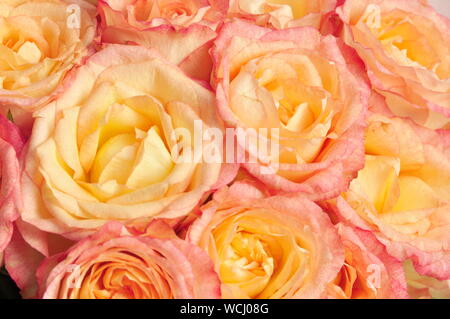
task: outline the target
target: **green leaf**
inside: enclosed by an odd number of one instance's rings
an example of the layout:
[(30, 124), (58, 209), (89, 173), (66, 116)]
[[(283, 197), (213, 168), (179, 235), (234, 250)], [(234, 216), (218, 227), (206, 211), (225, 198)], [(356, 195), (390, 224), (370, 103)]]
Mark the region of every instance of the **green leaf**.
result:
[(11, 111), (12, 110), (8, 110), (7, 116), (8, 120), (12, 122), (13, 123), (14, 123), (14, 119), (12, 114)]

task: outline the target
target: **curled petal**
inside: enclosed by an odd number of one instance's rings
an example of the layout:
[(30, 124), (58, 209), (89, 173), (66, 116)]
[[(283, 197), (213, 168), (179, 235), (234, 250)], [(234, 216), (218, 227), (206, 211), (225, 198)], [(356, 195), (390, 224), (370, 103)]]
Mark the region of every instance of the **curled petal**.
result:
[(266, 188), (256, 181), (242, 180), (218, 191), (211, 202), (201, 207), (201, 215), (190, 227), (187, 233), (187, 240), (203, 248), (212, 259), (222, 282), (222, 295), (226, 298), (320, 298), (325, 296), (327, 283), (334, 279), (343, 264), (343, 249), (336, 231), (327, 216), (319, 207), (305, 198), (291, 199), (284, 197), (269, 197)]
[[(148, 234), (143, 237), (130, 235), (124, 226), (119, 223), (112, 222), (105, 225), (99, 232), (81, 241), (64, 253), (46, 259), (39, 268), (37, 274), (40, 285), (40, 294), (43, 298), (58, 299), (71, 299), (88, 298), (92, 299), (115, 298), (130, 298), (143, 299), (166, 298), (219, 298), (220, 294), (218, 278), (213, 269), (211, 262), (204, 252), (197, 247), (176, 238), (158, 238)], [(101, 280), (103, 288), (98, 285)], [(100, 266), (106, 262), (106, 267)], [(160, 229), (163, 226), (154, 226)]]
[(339, 275), (329, 286), (330, 297), (335, 298), (362, 299), (403, 299), (408, 298), (406, 286), (405, 275), (403, 270), (402, 263), (388, 254), (385, 247), (381, 244), (371, 232), (352, 227), (342, 224), (338, 224), (338, 229), (346, 251), (346, 258), (345, 263)]
[(236, 130), (238, 153), (245, 154), (243, 159), (238, 159), (250, 173), (265, 183), (270, 189), (284, 193), (304, 193), (316, 200), (332, 198), (345, 191), (358, 170), (363, 167), (363, 136), (370, 92), (362, 62), (353, 50), (346, 47), (332, 36), (323, 36), (313, 28), (294, 28), (283, 30), (274, 30), (257, 26), (241, 21), (236, 21), (223, 26), (211, 52), (214, 62), (212, 83), (216, 90), (218, 110), (226, 125)]
[(449, 71), (448, 44), (450, 40), (450, 20), (439, 14), (429, 5), (424, 1), (417, 0), (411, 1), (396, 0), (392, 1), (368, 0), (360, 1), (353, 0), (347, 1), (336, 10), (343, 23), (342, 37), (347, 44), (355, 49), (366, 65), (367, 71), (374, 90), (384, 97), (390, 110), (397, 116), (410, 118), (418, 124), (431, 129), (449, 129), (450, 121)]

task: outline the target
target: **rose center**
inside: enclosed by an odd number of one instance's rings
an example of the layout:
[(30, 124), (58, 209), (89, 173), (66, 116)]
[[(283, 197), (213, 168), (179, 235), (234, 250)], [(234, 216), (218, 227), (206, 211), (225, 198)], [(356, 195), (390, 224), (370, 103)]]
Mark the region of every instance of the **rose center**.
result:
[[(81, 298), (89, 297), (83, 293), (90, 293), (90, 297), (97, 299), (147, 299), (170, 298), (172, 297), (167, 281), (161, 275), (161, 271), (158, 266), (153, 265), (150, 266), (145, 264), (139, 266), (140, 261), (136, 260), (137, 267), (130, 264), (113, 262), (100, 262), (93, 265), (89, 271), (89, 280), (84, 279), (81, 289)], [(148, 273), (142, 269), (149, 269)], [(154, 285), (154, 282), (158, 282), (158, 285)], [(128, 255), (125, 259), (130, 258)], [(151, 275), (155, 276), (152, 279)]]
[(314, 8), (316, 6), (315, 1), (295, 0), (296, 1), (288, 0), (266, 0), (266, 2), (273, 5), (282, 6), (286, 6), (290, 7), (294, 19), (299, 19), (305, 16), (310, 13), (315, 11)]
[(157, 102), (148, 97), (140, 96), (119, 101), (122, 103), (113, 104), (105, 108), (103, 112), (94, 116), (89, 115), (89, 104), (95, 103), (95, 98), (82, 108), (78, 120), (78, 141), (80, 154), (85, 154), (80, 158), (82, 171), (73, 173), (75, 178), (79, 184), (100, 200), (105, 201), (124, 194), (162, 182), (173, 171), (174, 163), (166, 141), (166, 132), (159, 116), (163, 106), (157, 106)]
[(384, 14), (382, 14), (380, 6), (372, 4), (368, 6), (362, 18), (362, 20), (381, 43), (386, 53), (400, 65), (424, 68), (431, 70), (435, 72), (440, 68), (440, 60), (437, 54), (434, 50), (425, 33), (427, 30), (419, 30), (414, 23), (415, 17), (406, 15), (396, 11)]
[[(262, 291), (272, 275), (274, 271), (274, 260), (267, 245), (259, 238), (256, 235), (245, 232), (238, 232), (233, 239), (230, 246), (226, 248), (225, 258), (222, 263), (220, 268), (221, 276), (226, 283), (235, 283), (242, 284), (242, 287), (252, 298), (256, 296)], [(261, 284), (256, 288), (250, 285), (245, 285), (256, 280), (261, 280)]]
[(1, 37), (1, 44), (12, 51), (13, 51), (18, 60), (17, 63), (19, 65), (30, 64), (34, 64), (38, 63), (41, 59), (43, 55), (39, 47), (33, 40), (25, 38), (20, 32), (14, 30), (10, 30), (5, 36)]

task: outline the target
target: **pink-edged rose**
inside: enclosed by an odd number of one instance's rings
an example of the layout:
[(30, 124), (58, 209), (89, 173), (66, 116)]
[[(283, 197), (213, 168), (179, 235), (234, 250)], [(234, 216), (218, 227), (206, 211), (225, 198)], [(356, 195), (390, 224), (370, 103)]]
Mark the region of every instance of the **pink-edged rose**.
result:
[(336, 277), (343, 264), (344, 259), (343, 248), (336, 230), (328, 217), (317, 205), (305, 198), (293, 199), (282, 197), (267, 197), (266, 191), (254, 182), (240, 181), (220, 190), (214, 196), (213, 200), (201, 208), (201, 216), (193, 223), (188, 232), (187, 239), (205, 250), (212, 259), (222, 282), (222, 294), (224, 298), (271, 298), (275, 299), (294, 298), (318, 298), (325, 297), (328, 283)]
[(90, 54), (96, 30), (95, 7), (91, 4), (82, 0), (9, 0), (0, 2), (0, 109), (9, 108), (15, 113), (14, 107), (20, 107), (27, 111), (35, 111), (64, 90), (64, 81), (72, 69), (82, 63), (84, 57)]
[(304, 26), (313, 26), (319, 29), (325, 15), (335, 9), (337, 0), (318, 0), (314, 1), (306, 0), (230, 0), (229, 17), (237, 17), (249, 20), (260, 26), (281, 29)]
[(47, 299), (188, 299), (201, 299), (220, 298), (220, 282), (209, 257), (201, 249), (178, 238), (168, 230), (166, 226), (159, 223), (152, 227), (151, 233), (144, 236), (132, 235), (121, 223), (112, 222), (107, 224), (96, 233), (91, 236), (80, 241), (64, 253), (46, 259), (40, 267), (37, 273), (40, 285), (40, 297)]
[(387, 1), (375, 0), (347, 0), (337, 11), (344, 24), (342, 36), (347, 44), (354, 48), (365, 62), (370, 79), (375, 90), (384, 96), (390, 109), (398, 116), (411, 118), (417, 123), (431, 129), (450, 129), (450, 20), (439, 14), (423, 0), (391, 0)]
[(0, 182), (1, 180), (0, 189), (0, 266), (2, 263), (3, 252), (11, 239), (13, 231), (13, 223), (18, 218), (20, 208), (22, 207), (20, 185), (20, 177), (21, 169), (18, 158), (22, 151), (24, 141), (20, 131), (13, 123), (3, 116), (0, 115)]
[(404, 263), (404, 267), (408, 286), (408, 293), (411, 298), (418, 299), (450, 299), (450, 280), (439, 280), (435, 278), (427, 276), (423, 276), (417, 273), (412, 262), (409, 260)]
[(211, 42), (216, 36), (215, 30), (225, 17), (228, 4), (225, 0), (188, 0), (184, 1), (164, 0), (126, 0), (122, 1), (112, 0), (100, 0), (98, 7), (101, 18), (101, 40), (106, 43), (137, 44), (156, 49), (161, 53), (164, 58), (177, 65), (191, 76), (201, 80), (208, 80), (211, 70), (211, 62), (208, 51), (211, 46)]
[(408, 298), (405, 277), (401, 262), (388, 254), (385, 247), (376, 238), (371, 232), (363, 230), (343, 224), (337, 224), (337, 228), (345, 249), (345, 262), (339, 274), (329, 285), (328, 298), (347, 299), (403, 299)]
[[(200, 124), (204, 130), (211, 128), (220, 129), (220, 122), (216, 115), (214, 94), (188, 77), (175, 66), (160, 57), (157, 52), (138, 46), (110, 45), (91, 57), (83, 67), (79, 68), (63, 95), (36, 114), (36, 119), (25, 160), (24, 174), (22, 179), (24, 206), (21, 216), (24, 221), (44, 231), (63, 235), (76, 240), (99, 228), (108, 221), (116, 220), (128, 224), (157, 217), (177, 218), (189, 214), (218, 182), (228, 182), (221, 173), (224, 166), (221, 161), (204, 161), (202, 156), (214, 144), (211, 140), (196, 144), (194, 123)], [(189, 159), (179, 160), (185, 154), (196, 154)], [(181, 136), (177, 134), (180, 130), (188, 134)]]
[[(313, 27), (295, 28), (277, 31), (260, 27), (241, 21), (237, 21), (223, 26), (212, 50), (215, 65), (212, 80), (217, 90), (218, 111), (228, 127), (236, 129), (238, 148), (246, 153), (246, 159), (240, 160), (248, 171), (272, 189), (292, 193), (302, 192), (316, 199), (331, 198), (346, 190), (350, 181), (356, 176), (356, 172), (363, 167), (363, 137), (369, 90), (362, 65), (353, 51), (331, 36), (323, 36)], [(270, 144), (271, 154), (264, 154), (264, 144)], [(242, 140), (239, 128), (245, 131), (248, 136)]]
[(369, 125), (366, 135), (366, 161), (364, 169), (359, 172), (358, 178), (351, 182), (349, 191), (332, 201), (339, 219), (349, 222), (365, 230), (373, 232), (379, 241), (385, 245), (389, 254), (402, 261), (412, 259), (417, 270), (421, 274), (443, 279), (450, 279), (450, 183), (450, 154), (449, 150), (450, 140), (447, 135), (423, 128), (408, 120), (392, 117), (379, 113), (373, 113), (369, 119)]

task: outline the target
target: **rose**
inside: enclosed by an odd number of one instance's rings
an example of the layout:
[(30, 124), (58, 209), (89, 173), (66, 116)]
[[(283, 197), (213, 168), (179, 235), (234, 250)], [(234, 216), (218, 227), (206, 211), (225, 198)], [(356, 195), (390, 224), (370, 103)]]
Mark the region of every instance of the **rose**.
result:
[[(288, 192), (303, 192), (318, 199), (334, 197), (345, 190), (358, 169), (363, 168), (363, 135), (369, 90), (364, 79), (364, 71), (352, 51), (344, 47), (332, 36), (323, 37), (314, 28), (297, 28), (275, 31), (238, 21), (223, 27), (212, 51), (215, 64), (213, 76), (213, 82), (216, 88), (219, 113), (229, 127), (243, 129), (249, 135), (244, 139), (237, 133), (239, 148), (245, 150), (251, 159), (240, 160), (248, 171), (273, 189)], [(272, 144), (271, 149), (280, 150), (265, 156), (263, 143)]]
[(349, 0), (336, 11), (344, 22), (343, 37), (346, 43), (356, 49), (358, 53), (365, 63), (374, 89), (385, 97), (389, 108), (398, 116), (411, 118), (417, 123), (431, 129), (450, 128), (450, 75), (449, 66), (450, 20), (436, 13), (425, 1), (414, 0), (410, 1)]
[(205, 250), (212, 259), (222, 282), (222, 297), (227, 298), (319, 298), (325, 296), (327, 283), (335, 278), (343, 264), (343, 249), (337, 233), (328, 217), (317, 205), (306, 199), (291, 199), (283, 197), (274, 197), (268, 198), (263, 190), (249, 181), (241, 181), (217, 191), (212, 201), (201, 208), (201, 215), (188, 230), (187, 239)]
[(218, 25), (225, 17), (228, 4), (225, 0), (191, 0), (185, 1), (163, 0), (153, 0), (149, 1), (137, 0), (116, 1), (112, 0), (101, 0), (98, 7), (101, 18), (101, 33), (103, 42), (112, 43), (128, 44), (133, 43), (156, 49), (169, 61), (180, 66), (184, 71), (192, 77), (203, 80), (209, 80), (212, 63), (208, 54), (211, 42), (216, 36), (215, 30)]
[(272, 27), (280, 29), (304, 26), (313, 26), (319, 29), (324, 15), (329, 12), (335, 9), (336, 5), (336, 0), (321, 0), (317, 1), (297, 0), (230, 0), (229, 16), (249, 19), (253, 21), (258, 25), (265, 27)]
[(37, 286), (36, 271), (44, 259), (46, 255), (51, 256), (65, 251), (72, 246), (74, 242), (58, 235), (43, 232), (31, 225), (24, 222), (19, 218), (14, 223), (14, 228), (11, 240), (6, 248), (4, 252), (4, 263), (9, 275), (19, 289), (22, 297), (27, 299), (37, 297)]
[(100, 0), (100, 8), (106, 25), (111, 25), (119, 27), (132, 27), (141, 30), (158, 27), (162, 25), (170, 25), (179, 30), (190, 26), (194, 24), (200, 24), (209, 26), (213, 29), (224, 17), (224, 11), (227, 7), (226, 1), (220, 0), (190, 0), (186, 1), (162, 0), (152, 0), (148, 1), (138, 0), (126, 0), (122, 1), (106, 0)]
[(110, 45), (90, 58), (85, 65), (79, 69), (63, 95), (38, 112), (25, 161), (25, 172), (22, 180), (24, 205), (21, 217), (25, 221), (47, 232), (60, 234), (77, 239), (98, 228), (111, 219), (127, 223), (142, 222), (154, 217), (176, 218), (188, 214), (213, 187), (218, 181), (227, 183), (227, 178), (219, 177), (222, 166), (221, 158), (215, 162), (205, 156), (220, 156), (222, 150), (214, 147), (216, 141), (205, 139), (202, 144), (195, 141), (194, 122), (200, 123), (204, 130), (220, 127), (215, 113), (214, 96), (211, 92), (187, 77), (176, 67), (161, 59), (156, 52), (135, 46)]
[(169, 236), (162, 225), (157, 225), (151, 236), (140, 237), (131, 235), (120, 223), (112, 222), (105, 225), (100, 231), (76, 244), (66, 252), (47, 259), (41, 265), (37, 273), (40, 284), (40, 296), (45, 299), (160, 299), (220, 298), (220, 283), (209, 258), (201, 249), (182, 240), (173, 235)]
[(34, 111), (47, 102), (51, 98), (63, 90), (62, 83), (70, 70), (81, 62), (83, 57), (87, 55), (95, 34), (95, 7), (83, 1), (43, 0), (28, 1), (24, 0), (8, 0), (0, 3), (0, 108), (12, 108), (14, 113), (14, 106), (19, 106), (28, 111)]
[(334, 202), (339, 219), (349, 221), (358, 227), (374, 232), (376, 236), (387, 248), (389, 254), (401, 260), (412, 259), (419, 273), (442, 279), (450, 279), (450, 238), (449, 234), (450, 224), (448, 214), (450, 207), (450, 191), (449, 187), (450, 173), (449, 139), (436, 132), (416, 126), (413, 122), (376, 113), (371, 116), (366, 136), (366, 164), (364, 169), (359, 172), (358, 178), (351, 183), (349, 191)]
[(0, 174), (0, 257), (0, 265), (2, 265), (3, 256), (3, 252), (7, 246), (12, 236), (13, 230), (13, 223), (18, 217), (21, 206), (20, 189), (20, 173), (21, 169), (17, 158), (21, 153), (24, 142), (23, 138), (19, 130), (14, 124), (4, 117), (0, 115), (0, 165), (1, 169)]
[(450, 280), (442, 281), (436, 279), (431, 277), (419, 275), (415, 270), (412, 262), (409, 260), (404, 263), (404, 267), (408, 285), (408, 292), (411, 298), (418, 299), (450, 299)]
[(405, 275), (401, 263), (387, 253), (385, 248), (375, 237), (371, 232), (365, 231), (343, 224), (338, 224), (337, 227), (345, 248), (345, 263), (339, 274), (329, 285), (329, 297), (341, 299), (397, 299), (408, 298), (406, 287)]

